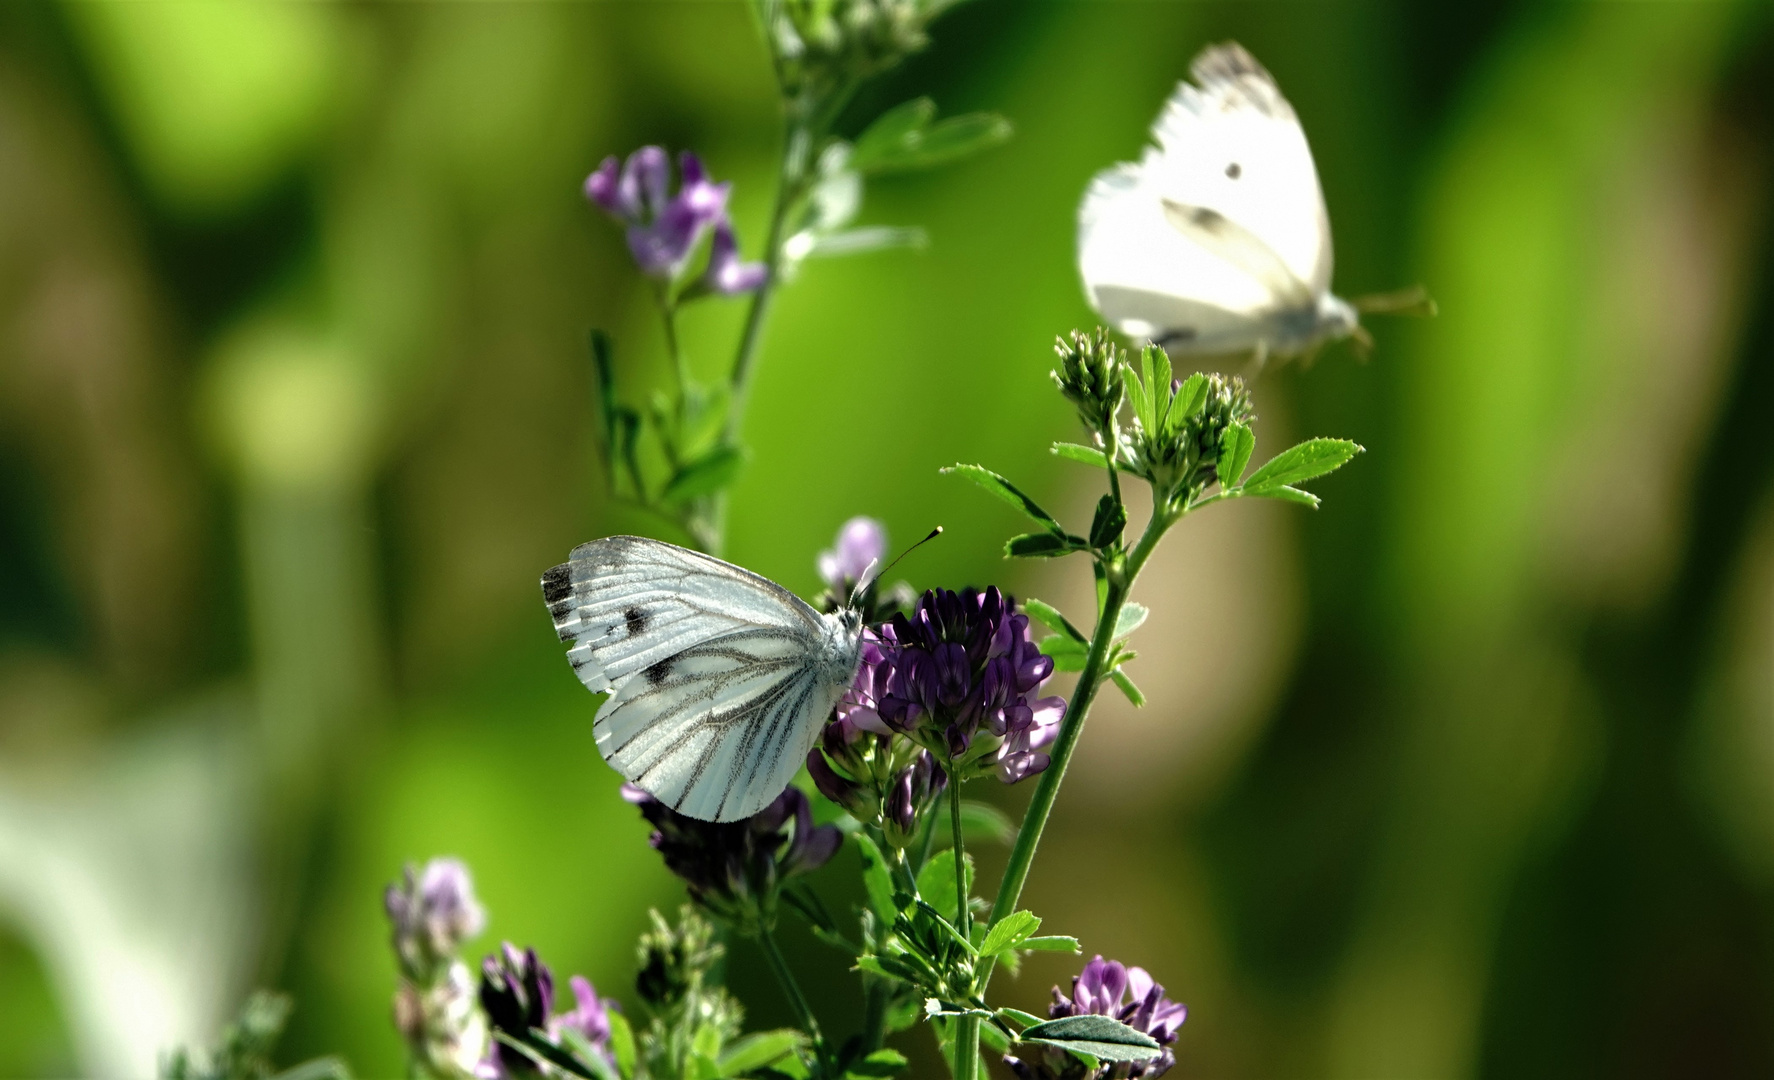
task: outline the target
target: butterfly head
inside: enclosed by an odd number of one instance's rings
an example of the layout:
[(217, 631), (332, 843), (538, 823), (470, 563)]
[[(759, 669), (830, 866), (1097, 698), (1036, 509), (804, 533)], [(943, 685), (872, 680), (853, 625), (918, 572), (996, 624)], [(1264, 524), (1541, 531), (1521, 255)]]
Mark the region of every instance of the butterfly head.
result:
[(1320, 297), (1317, 313), (1318, 333), (1321, 340), (1337, 340), (1355, 333), (1360, 324), (1359, 313), (1355, 307), (1341, 298), (1327, 292)]

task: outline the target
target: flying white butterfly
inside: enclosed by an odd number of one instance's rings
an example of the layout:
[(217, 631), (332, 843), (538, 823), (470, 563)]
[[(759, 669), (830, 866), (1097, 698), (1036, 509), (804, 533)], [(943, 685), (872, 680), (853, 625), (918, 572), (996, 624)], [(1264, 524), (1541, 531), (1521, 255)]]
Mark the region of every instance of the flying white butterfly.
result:
[(1156, 147), (1148, 147), (1139, 163), (1121, 163), (1096, 176), (1079, 211), (1079, 266), (1090, 302), (1101, 315), (1128, 336), (1151, 339), (1176, 355), (1213, 356), (1254, 353), (1257, 358), (1296, 356), (1348, 335), (1367, 343), (1357, 310), (1408, 310), (1425, 302), (1415, 292), (1351, 303), (1330, 293), (1333, 257), (1329, 221), (1309, 146), (1295, 113), (1265, 69), (1240, 46), (1230, 43), (1205, 49), (1190, 65), (1196, 85), (1181, 83), (1152, 128)]
[(593, 732), (602, 757), (629, 780), (680, 812), (701, 820), (731, 822), (763, 809), (784, 790), (806, 758), (839, 697), (851, 684), (859, 667), (862, 615), (853, 606), (822, 615), (781, 585), (722, 560), (660, 541), (631, 536), (616, 536), (583, 544), (541, 578), (543, 594), (574, 669), (589, 690), (610, 695), (597, 711)]

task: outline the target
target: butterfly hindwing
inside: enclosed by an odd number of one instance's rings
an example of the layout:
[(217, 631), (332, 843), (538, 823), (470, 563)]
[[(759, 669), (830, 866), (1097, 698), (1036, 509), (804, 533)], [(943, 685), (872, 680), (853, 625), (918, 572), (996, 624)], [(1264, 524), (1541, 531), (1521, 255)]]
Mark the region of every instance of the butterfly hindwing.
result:
[(820, 615), (794, 595), (769, 580), (706, 555), (642, 537), (613, 537), (585, 544), (543, 577), (544, 596), (577, 675), (589, 689), (610, 695), (598, 710), (594, 730), (601, 754), (626, 777), (681, 812), (706, 820), (732, 820), (755, 813), (779, 794), (796, 772), (844, 685), (818, 662), (828, 647), (828, 627)]

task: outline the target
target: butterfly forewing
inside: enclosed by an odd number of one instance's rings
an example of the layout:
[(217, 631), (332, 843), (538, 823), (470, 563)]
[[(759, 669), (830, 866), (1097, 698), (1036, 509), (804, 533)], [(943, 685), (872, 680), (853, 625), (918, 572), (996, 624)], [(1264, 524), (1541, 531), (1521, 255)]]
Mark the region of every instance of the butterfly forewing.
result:
[(683, 813), (706, 820), (733, 820), (754, 814), (776, 797), (792, 778), (854, 672), (855, 639), (835, 632), (835, 624), (774, 582), (709, 556), (641, 537), (614, 537), (582, 545), (543, 578), (544, 595), (576, 673), (589, 689), (610, 695), (598, 710), (594, 731), (601, 754), (624, 776)]

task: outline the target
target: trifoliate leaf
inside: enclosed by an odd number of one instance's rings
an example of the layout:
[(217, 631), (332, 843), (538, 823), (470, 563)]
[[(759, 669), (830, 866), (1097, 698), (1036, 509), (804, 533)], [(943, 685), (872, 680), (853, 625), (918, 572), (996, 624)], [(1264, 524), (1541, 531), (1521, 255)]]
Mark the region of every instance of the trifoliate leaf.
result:
[(1065, 635), (1076, 642), (1085, 643), (1088, 639), (1056, 608), (1040, 600), (1031, 598), (1025, 601), (1023, 605), (1025, 611), (1029, 616), (1056, 633)]
[[(919, 898), (926, 903), (947, 923), (957, 915), (959, 901), (955, 881), (955, 860), (951, 851), (940, 858), (933, 857), (921, 870), (917, 879)], [(972, 856), (964, 853), (967, 892), (970, 896), (974, 868)]]
[(1038, 645), (1040, 651), (1054, 660), (1054, 666), (1057, 671), (1081, 671), (1087, 661), (1087, 647), (1082, 643), (1065, 636), (1056, 634), (1043, 639)]
[(1208, 381), (1204, 374), (1198, 372), (1189, 376), (1179, 388), (1172, 408), (1178, 424), (1199, 414), (1206, 401), (1208, 389)]
[(981, 956), (993, 956), (1012, 948), (1033, 935), (1041, 923), (1040, 918), (1025, 910), (1019, 910), (1005, 917), (992, 926), (979, 947)]
[(737, 448), (730, 446), (719, 446), (704, 456), (679, 468), (662, 493), (662, 498), (669, 501), (684, 501), (723, 490), (735, 479), (743, 464), (743, 454)]
[(1228, 490), (1236, 488), (1254, 450), (1255, 442), (1254, 433), (1246, 424), (1235, 422), (1228, 426), (1221, 439), (1217, 466), (1217, 477), (1222, 488)]
[(1298, 488), (1287, 486), (1281, 486), (1257, 492), (1245, 490), (1243, 494), (1257, 497), (1272, 498), (1304, 505), (1310, 508), (1317, 508), (1321, 502), (1318, 496)]
[(862, 860), (864, 886), (871, 909), (884, 926), (890, 926), (898, 914), (891, 874), (884, 857), (873, 841), (864, 833), (859, 832), (853, 838)]
[(1316, 438), (1297, 444), (1272, 458), (1252, 474), (1244, 484), (1244, 494), (1267, 496), (1272, 489), (1295, 484), (1330, 472), (1344, 464), (1364, 449), (1350, 440)]
[(1022, 534), (1007, 542), (1005, 552), (1007, 557), (1023, 557), (1046, 558), (1060, 557), (1076, 551), (1088, 550), (1088, 543), (1082, 538), (1066, 535), (1058, 535), (1051, 533)]

